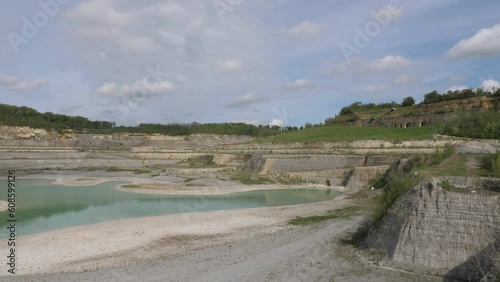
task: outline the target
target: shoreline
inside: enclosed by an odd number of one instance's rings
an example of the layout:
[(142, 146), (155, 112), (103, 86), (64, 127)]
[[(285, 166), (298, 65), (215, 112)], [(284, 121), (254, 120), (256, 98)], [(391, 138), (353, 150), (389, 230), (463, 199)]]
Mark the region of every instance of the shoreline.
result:
[[(286, 220), (299, 216), (314, 215), (327, 212), (333, 208), (342, 208), (350, 203), (343, 195), (332, 200), (292, 206), (272, 207), (188, 213), (121, 220), (67, 228), (60, 230), (21, 236), (17, 238), (18, 245), (22, 247), (23, 264), (19, 266), (18, 275), (36, 275), (50, 273), (82, 272), (140, 263), (168, 256), (173, 256), (206, 247), (233, 241), (243, 240), (261, 234), (270, 233), (291, 227), (286, 224)], [(6, 249), (1, 249), (0, 255), (6, 255)], [(1, 239), (0, 244), (6, 244), (6, 239)]]
[[(257, 237), (263, 234), (273, 234), (280, 230), (286, 230), (293, 227), (287, 224), (287, 220), (300, 216), (316, 215), (349, 205), (350, 201), (343, 194), (331, 200), (288, 206), (253, 208), (186, 213), (127, 219), (78, 226), (57, 230), (20, 236), (16, 238), (16, 245), (19, 249), (18, 255), (21, 263), (17, 267), (17, 276), (31, 278), (39, 275), (61, 273), (77, 273), (145, 263), (168, 257), (173, 257), (206, 248)], [(134, 177), (99, 177), (92, 177), (73, 175), (50, 175), (32, 174), (22, 178), (40, 178), (52, 180), (54, 184), (70, 186), (89, 186), (112, 181), (126, 181), (143, 187), (128, 189), (118, 186), (114, 188), (125, 192), (138, 193), (183, 195), (216, 195), (259, 190), (298, 189), (328, 189), (344, 191), (343, 187), (310, 185), (295, 185), (291, 186), (275, 184), (253, 185), (234, 184), (228, 181), (218, 186), (188, 186), (181, 182), (172, 182)], [(8, 256), (7, 248), (0, 248), (0, 256)], [(198, 179), (196, 183), (210, 182), (205, 179)], [(0, 244), (7, 245), (7, 239), (1, 239)], [(0, 278), (6, 278), (7, 273), (0, 273)]]
[[(125, 192), (146, 194), (163, 195), (221, 195), (235, 193), (264, 190), (314, 189), (323, 190), (333, 190), (341, 192), (345, 192), (345, 187), (341, 186), (333, 186), (302, 184), (291, 185), (273, 184), (265, 184), (247, 185), (239, 183), (232, 183), (228, 181), (222, 185), (205, 185), (202, 178), (199, 185), (188, 185), (184, 182), (177, 182), (142, 178), (138, 177), (114, 176), (81, 177), (74, 175), (57, 175), (59, 176), (40, 174), (23, 176), (24, 179), (33, 179), (40, 178), (52, 180), (52, 184), (68, 186), (92, 186), (101, 184), (107, 182), (123, 181), (128, 183), (116, 185), (115, 189)], [(132, 188), (124, 187), (126, 185), (137, 185), (143, 187), (136, 187)]]

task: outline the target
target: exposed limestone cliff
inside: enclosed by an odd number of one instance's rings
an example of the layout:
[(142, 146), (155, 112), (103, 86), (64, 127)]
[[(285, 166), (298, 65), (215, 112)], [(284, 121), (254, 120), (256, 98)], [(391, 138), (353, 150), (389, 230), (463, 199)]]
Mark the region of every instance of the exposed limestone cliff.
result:
[[(464, 187), (463, 192), (449, 192), (441, 188), (437, 179), (433, 179), (421, 183), (399, 199), (389, 211), (379, 226), (371, 232), (365, 241), (368, 247), (386, 250), (388, 255), (386, 264), (396, 267), (427, 274), (441, 275), (461, 279), (475, 279), (479, 277), (477, 266), (474, 262), (474, 257), (489, 245), (495, 242), (500, 234), (500, 198), (499, 194), (473, 193)], [(475, 187), (476, 191), (482, 187)]]

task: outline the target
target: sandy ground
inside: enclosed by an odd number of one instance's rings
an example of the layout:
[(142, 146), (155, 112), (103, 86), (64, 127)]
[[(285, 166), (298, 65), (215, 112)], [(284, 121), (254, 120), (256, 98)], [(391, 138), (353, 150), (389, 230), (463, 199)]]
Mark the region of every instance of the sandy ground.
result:
[[(14, 277), (5, 271), (0, 272), (0, 281), (333, 281), (421, 281), (440, 281), (433, 279), (379, 268), (365, 262), (357, 256), (352, 247), (340, 243), (340, 239), (344, 238), (354, 231), (363, 221), (361, 216), (331, 221), (310, 227), (292, 227), (285, 222), (296, 216), (321, 215), (330, 210), (352, 205), (352, 201), (343, 196), (333, 200), (302, 205), (222, 211), (200, 212), (107, 222), (18, 237), (16, 241), (17, 273)], [(96, 183), (105, 179), (77, 179), (69, 177), (59, 179), (59, 183), (78, 185)], [(7, 248), (0, 248), (0, 257), (7, 257)], [(122, 180), (144, 182), (144, 179), (123, 178)], [(0, 246), (7, 246), (6, 240), (0, 240)], [(237, 189), (247, 189), (242, 186)]]
[(102, 177), (83, 177), (75, 175), (30, 175), (23, 178), (47, 178), (53, 180), (55, 184), (71, 186), (89, 186), (111, 181), (120, 181), (129, 182), (129, 184), (118, 185), (117, 189), (124, 191), (136, 193), (159, 194), (182, 195), (215, 195), (260, 190), (283, 189), (333, 189), (339, 191), (345, 191), (345, 187), (341, 186), (334, 186), (328, 187), (324, 185), (289, 185), (273, 184), (251, 185), (246, 185), (233, 181), (217, 180), (205, 178), (200, 178), (188, 183), (179, 180), (176, 177), (166, 178), (126, 177), (122, 176), (114, 176), (110, 172), (110, 176)]

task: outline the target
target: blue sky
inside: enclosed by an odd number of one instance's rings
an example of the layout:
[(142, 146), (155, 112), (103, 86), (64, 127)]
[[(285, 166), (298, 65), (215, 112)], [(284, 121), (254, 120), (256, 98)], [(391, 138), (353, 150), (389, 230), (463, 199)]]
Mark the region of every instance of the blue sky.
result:
[(317, 123), (336, 114), (341, 108), (355, 101), (370, 102), (399, 101), (411, 95), (419, 102), (428, 91), (481, 87), (489, 89), (500, 86), (500, 2), (493, 0), (468, 1), (464, 0), (421, 1), (409, 0), (338, 1), (314, 0), (171, 0), (92, 0), (86, 1), (42, 0), (37, 1), (2, 1), (0, 16), (0, 103), (29, 106), (41, 111), (85, 116), (91, 119), (110, 120), (120, 124), (187, 122), (245, 122), (257, 124), (302, 125), (307, 122)]

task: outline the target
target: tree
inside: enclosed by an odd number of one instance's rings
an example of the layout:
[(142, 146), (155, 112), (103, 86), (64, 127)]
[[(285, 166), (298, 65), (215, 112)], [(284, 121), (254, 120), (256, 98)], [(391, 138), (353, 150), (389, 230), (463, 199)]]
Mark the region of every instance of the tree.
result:
[(403, 107), (413, 106), (415, 103), (415, 101), (413, 97), (409, 96), (409, 97), (404, 98), (402, 104)]
[(440, 100), (441, 102), (443, 98), (441, 94), (440, 94), (436, 91), (432, 91), (434, 92), (429, 93), (424, 96), (424, 102), (425, 104), (439, 102)]

